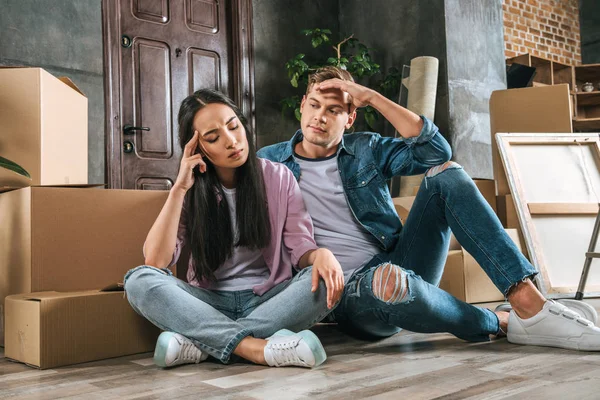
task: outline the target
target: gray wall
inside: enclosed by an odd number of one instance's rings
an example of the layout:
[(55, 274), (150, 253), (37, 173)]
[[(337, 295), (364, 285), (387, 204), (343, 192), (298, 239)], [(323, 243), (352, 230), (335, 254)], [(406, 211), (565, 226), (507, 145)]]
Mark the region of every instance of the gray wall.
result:
[(492, 91), (506, 89), (506, 79), (504, 53), (502, 0), (446, 0), (446, 29), (449, 107), (448, 122), (450, 141), (454, 154), (453, 158), (462, 165), (467, 173), (474, 178), (493, 179), (489, 106), (489, 101)]
[(308, 57), (321, 53), (321, 49), (313, 50), (310, 45), (310, 41), (300, 33), (302, 29), (327, 28), (334, 33), (339, 31), (338, 12), (338, 0), (253, 0), (254, 57), (255, 61), (255, 101), (257, 138), (258, 146), (261, 147), (289, 139), (300, 126), (296, 120), (282, 117), (280, 102), (285, 97), (304, 94), (297, 89), (293, 88), (289, 82), (285, 68), (285, 63), (299, 53), (305, 53)]
[(90, 183), (104, 183), (104, 103), (101, 16), (101, 0), (0, 0), (0, 65), (21, 65), (42, 67), (55, 76), (69, 76), (88, 98), (88, 155), (88, 178)]
[(596, 0), (579, 0), (580, 22), (580, 30), (582, 58), (582, 63), (587, 64), (600, 63), (600, 1)]

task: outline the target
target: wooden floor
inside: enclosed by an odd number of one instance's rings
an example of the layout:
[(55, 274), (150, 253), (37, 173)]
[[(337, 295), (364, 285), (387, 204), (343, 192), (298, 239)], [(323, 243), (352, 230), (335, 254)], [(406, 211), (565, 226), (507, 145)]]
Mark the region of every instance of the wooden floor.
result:
[[(374, 343), (359, 341), (341, 334), (331, 326), (322, 325), (314, 328), (326, 348), (328, 359), (321, 367), (312, 370), (299, 368), (271, 368), (247, 364), (224, 365), (211, 361), (164, 370), (153, 365), (150, 353), (42, 371), (7, 360), (0, 347), (0, 399), (200, 399), (287, 399), (312, 398), (358, 399), (363, 398), (386, 399), (579, 399), (600, 399), (600, 353), (587, 353), (540, 347), (511, 345), (504, 339), (478, 344), (466, 343), (447, 334), (426, 335), (403, 332), (393, 337)], [(600, 300), (592, 300), (598, 309)]]

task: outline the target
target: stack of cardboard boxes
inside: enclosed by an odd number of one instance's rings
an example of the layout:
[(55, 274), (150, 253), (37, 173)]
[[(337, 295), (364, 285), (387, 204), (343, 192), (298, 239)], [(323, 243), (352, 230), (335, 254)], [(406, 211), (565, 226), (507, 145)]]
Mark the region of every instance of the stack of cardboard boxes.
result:
[(58, 79), (40, 68), (0, 68), (0, 155), (18, 163), (31, 174), (31, 180), (0, 168), (0, 302), (0, 345), (4, 345), (6, 357), (42, 368), (47, 368), (153, 350), (159, 331), (132, 310), (122, 291), (107, 291), (102, 288), (117, 287), (128, 270), (143, 263), (142, 247), (145, 237), (169, 194), (163, 191), (109, 190), (97, 185), (88, 185), (88, 158), (87, 99), (71, 81), (65, 78)]

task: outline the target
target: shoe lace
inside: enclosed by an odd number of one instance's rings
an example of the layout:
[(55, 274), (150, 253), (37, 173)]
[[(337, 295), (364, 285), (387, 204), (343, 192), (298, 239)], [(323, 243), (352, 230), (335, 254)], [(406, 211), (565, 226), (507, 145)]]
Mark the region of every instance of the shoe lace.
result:
[(592, 322), (584, 318), (578, 313), (566, 307), (564, 308), (554, 307), (550, 307), (549, 312), (555, 315), (560, 316), (569, 320), (574, 321), (582, 325), (587, 326), (593, 326)]
[(191, 341), (186, 341), (181, 345), (180, 354), (180, 360), (191, 361), (197, 363), (201, 362), (203, 354)]
[(286, 342), (272, 343), (268, 343), (272, 351), (272, 355), (275, 362), (278, 366), (302, 363), (304, 362), (299, 358), (296, 349), (297, 342), (291, 340)]

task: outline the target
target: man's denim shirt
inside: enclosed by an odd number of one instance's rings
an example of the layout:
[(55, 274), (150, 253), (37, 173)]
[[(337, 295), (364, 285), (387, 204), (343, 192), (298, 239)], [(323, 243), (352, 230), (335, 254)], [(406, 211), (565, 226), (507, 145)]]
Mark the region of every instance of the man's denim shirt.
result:
[[(345, 134), (337, 150), (339, 170), (347, 201), (355, 217), (368, 231), (376, 237), (385, 251), (391, 250), (397, 241), (402, 225), (394, 207), (387, 183), (393, 176), (422, 174), (430, 168), (450, 160), (452, 154), (450, 146), (433, 122), (422, 116), (424, 124), (419, 136), (407, 139), (383, 137), (376, 133), (365, 132)], [(303, 139), (302, 131), (298, 130), (291, 140), (262, 148), (258, 152), (259, 157), (285, 164), (293, 173), (297, 180), (301, 179), (299, 165), (293, 160), (294, 146)]]

